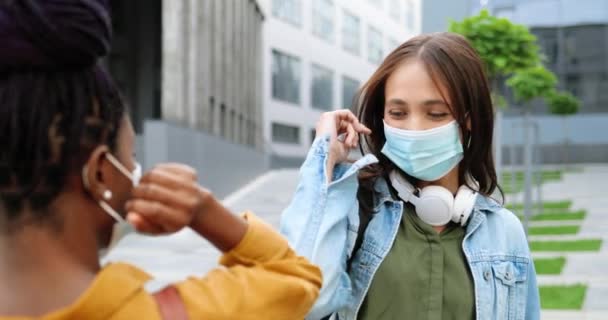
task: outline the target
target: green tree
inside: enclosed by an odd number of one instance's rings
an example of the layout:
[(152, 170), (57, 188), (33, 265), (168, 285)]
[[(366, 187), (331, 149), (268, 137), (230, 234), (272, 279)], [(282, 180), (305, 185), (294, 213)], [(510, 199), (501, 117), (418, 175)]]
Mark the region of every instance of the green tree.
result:
[(581, 101), (569, 92), (562, 92), (552, 91), (546, 98), (547, 104), (551, 113), (556, 115), (565, 116), (575, 114), (579, 111), (581, 102)]
[(462, 35), (468, 39), (481, 57), (485, 64), (494, 91), (498, 90), (498, 81), (502, 78), (509, 76), (519, 70), (533, 67), (539, 64), (541, 59), (536, 37), (530, 33), (527, 27), (513, 23), (507, 19), (493, 16), (486, 10), (482, 10), (478, 15), (467, 18), (459, 22), (452, 21), (448, 30)]
[(527, 27), (513, 23), (507, 19), (492, 16), (487, 10), (482, 10), (478, 15), (466, 18), (460, 22), (451, 21), (449, 31), (460, 34), (469, 40), (484, 62), (492, 88), (492, 94), (496, 112), (494, 150), (496, 162), (496, 169), (499, 179), (502, 175), (502, 141), (501, 137), (502, 113), (499, 107), (506, 107), (506, 103), (500, 90), (500, 81), (519, 70), (533, 67), (540, 64), (541, 58), (536, 37), (530, 33)]
[(560, 92), (552, 91), (545, 99), (551, 113), (557, 115), (561, 116), (562, 120), (563, 135), (562, 160), (564, 164), (568, 164), (568, 137), (569, 133), (567, 122), (568, 116), (575, 114), (579, 111), (581, 103), (580, 100), (573, 95), (567, 92)]
[[(518, 71), (507, 80), (507, 85), (513, 89), (514, 95), (516, 100), (523, 103), (525, 108), (527, 108), (530, 101), (536, 98), (542, 98), (550, 96), (554, 92), (557, 81), (556, 76), (550, 71), (540, 65)], [(528, 110), (523, 110), (527, 113)]]

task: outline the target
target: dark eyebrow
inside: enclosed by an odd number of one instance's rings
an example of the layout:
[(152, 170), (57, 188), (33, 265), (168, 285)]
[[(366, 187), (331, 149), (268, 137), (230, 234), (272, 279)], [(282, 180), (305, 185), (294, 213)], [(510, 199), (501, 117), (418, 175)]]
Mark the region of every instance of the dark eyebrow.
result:
[(422, 105), (428, 107), (438, 105), (443, 105), (447, 107), (449, 107), (449, 106), (445, 101), (441, 100), (434, 99), (436, 100), (428, 100), (424, 101)]
[(403, 100), (396, 98), (392, 98), (394, 99), (390, 99), (387, 103), (387, 105), (401, 106), (403, 107), (407, 106), (407, 102), (406, 102)]

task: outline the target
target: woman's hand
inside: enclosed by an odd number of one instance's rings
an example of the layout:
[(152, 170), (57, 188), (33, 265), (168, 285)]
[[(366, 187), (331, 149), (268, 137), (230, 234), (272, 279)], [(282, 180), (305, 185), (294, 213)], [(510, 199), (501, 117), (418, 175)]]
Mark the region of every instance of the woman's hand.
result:
[(146, 172), (139, 184), (132, 190), (132, 199), (126, 203), (127, 219), (139, 232), (154, 235), (174, 233), (191, 224), (195, 216), (201, 213), (205, 201), (209, 201), (212, 196), (209, 192), (198, 185), (197, 174), (193, 168), (180, 164), (161, 164)]
[(371, 130), (359, 122), (356, 116), (350, 110), (345, 109), (322, 113), (316, 127), (316, 136), (329, 135), (330, 139), (330, 145), (329, 156), (327, 166), (327, 173), (328, 183), (331, 179), (334, 165), (338, 163), (346, 162), (351, 149), (356, 148), (359, 142), (359, 134), (370, 134)]
[(180, 164), (162, 164), (155, 167), (143, 176), (139, 185), (133, 189), (132, 199), (126, 203), (127, 219), (139, 232), (154, 235), (167, 234), (177, 232), (185, 227), (189, 227), (223, 251), (228, 251), (237, 245), (242, 239), (246, 233), (248, 225), (245, 220), (234, 215), (226, 208), (207, 190), (203, 188), (198, 184), (196, 171), (191, 167)]

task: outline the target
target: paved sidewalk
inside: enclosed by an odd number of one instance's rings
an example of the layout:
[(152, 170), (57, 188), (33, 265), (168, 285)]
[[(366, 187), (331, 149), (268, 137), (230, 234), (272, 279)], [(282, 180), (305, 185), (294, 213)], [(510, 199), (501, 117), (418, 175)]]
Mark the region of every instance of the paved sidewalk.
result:
[[(530, 240), (570, 240), (603, 239), (602, 247), (599, 252), (534, 252), (533, 257), (566, 257), (566, 263), (561, 275), (555, 276), (538, 275), (539, 285), (564, 285), (582, 283), (588, 286), (582, 312), (568, 311), (545, 311), (542, 319), (608, 319), (608, 256), (608, 165), (591, 165), (585, 167), (582, 171), (564, 172), (562, 180), (547, 183), (542, 186), (543, 201), (551, 201), (572, 200), (572, 210), (586, 210), (587, 214), (583, 221), (546, 221), (532, 222), (531, 226), (581, 225), (580, 230), (577, 235), (549, 236), (532, 236)], [(521, 202), (522, 194), (507, 197), (507, 202)]]

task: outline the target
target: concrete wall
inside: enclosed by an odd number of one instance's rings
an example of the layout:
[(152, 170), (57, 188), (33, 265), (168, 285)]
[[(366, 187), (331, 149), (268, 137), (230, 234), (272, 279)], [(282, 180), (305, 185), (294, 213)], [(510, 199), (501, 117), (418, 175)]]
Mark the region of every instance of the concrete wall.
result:
[(187, 127), (201, 130), (235, 143), (254, 146), (259, 149), (263, 148), (261, 97), (261, 56), (263, 15), (255, 0), (165, 0), (162, 5), (163, 33), (162, 53), (163, 57), (162, 78), (162, 119)]
[(261, 174), (268, 170), (269, 164), (268, 157), (262, 152), (251, 147), (228, 142), (222, 139), (203, 132), (170, 124), (162, 121), (146, 121), (144, 125), (144, 134), (137, 139), (138, 145), (136, 149), (139, 153), (137, 157), (145, 168), (150, 168), (159, 163), (170, 162), (177, 162), (187, 164), (197, 169), (200, 183), (214, 192), (216, 196), (222, 198), (231, 193)]

